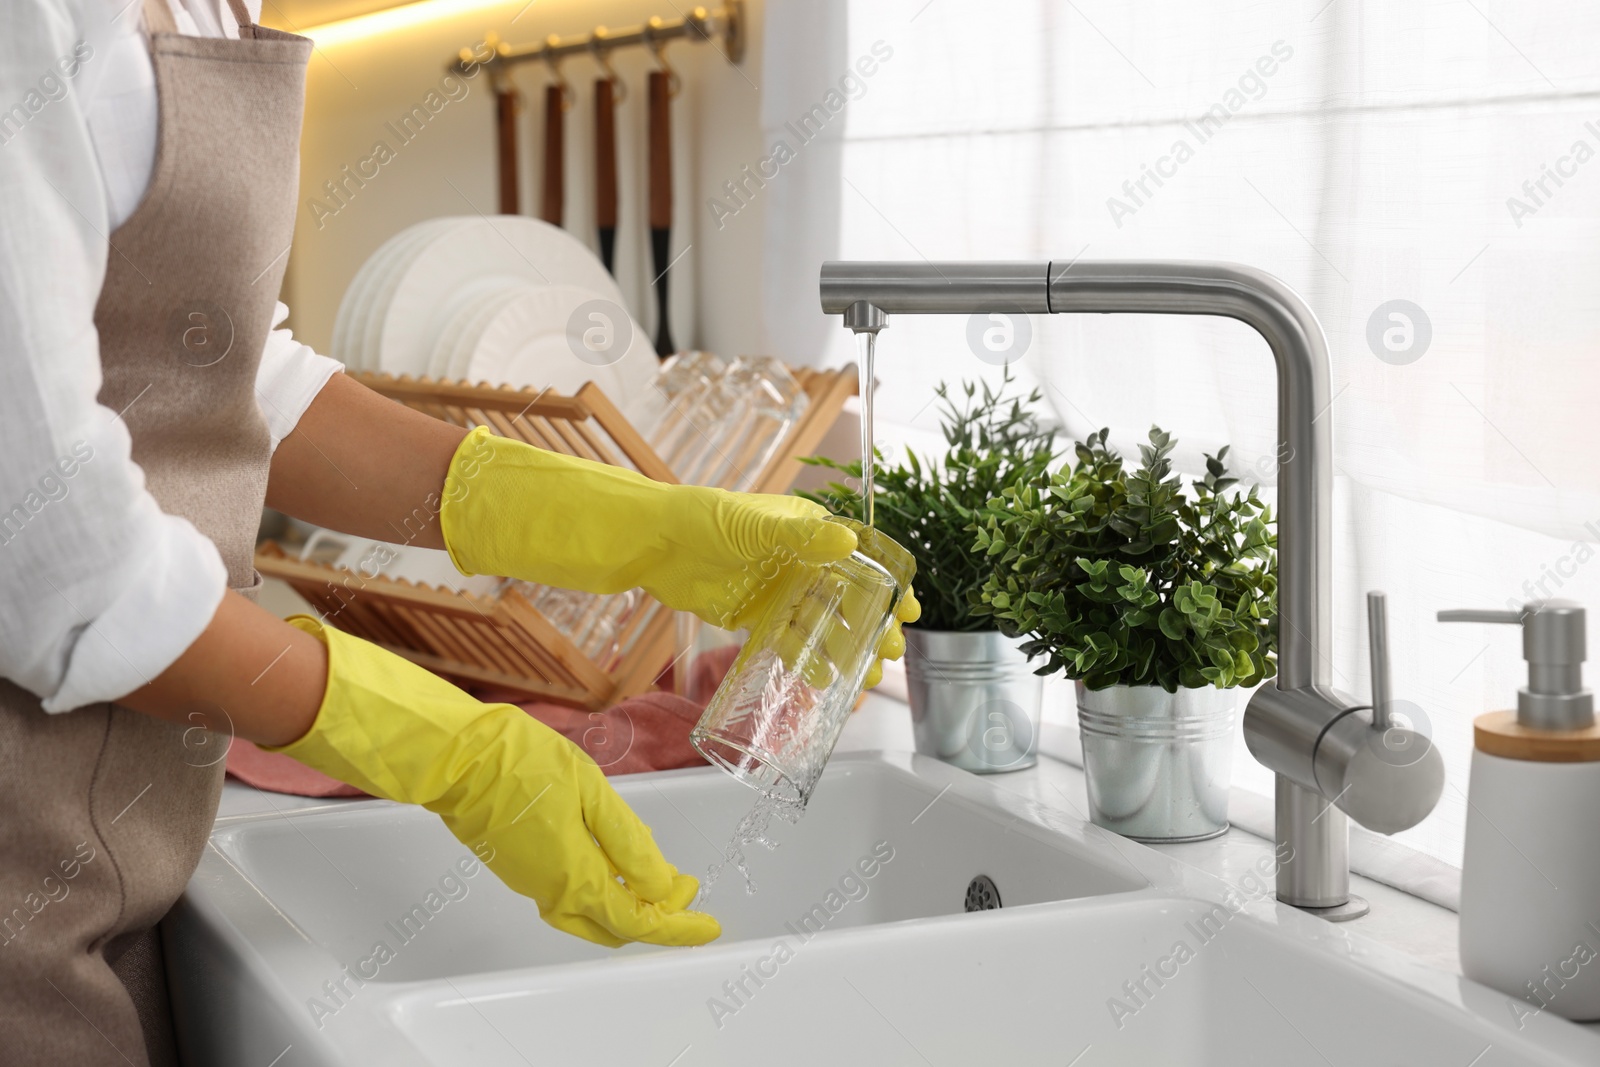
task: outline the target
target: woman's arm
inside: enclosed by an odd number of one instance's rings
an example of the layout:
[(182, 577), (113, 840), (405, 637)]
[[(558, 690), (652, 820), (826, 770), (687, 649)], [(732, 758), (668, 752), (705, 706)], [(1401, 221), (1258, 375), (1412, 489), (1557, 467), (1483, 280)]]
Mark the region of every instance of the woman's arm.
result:
[(340, 374), (331, 378), (273, 454), (266, 504), (296, 518), (358, 537), (438, 549), (445, 547), (438, 524), (440, 494), (451, 459), (467, 431), (394, 402)]
[(279, 747), (304, 736), (316, 719), (326, 686), (327, 658), (323, 643), (234, 592), (226, 594), (206, 629), (186, 650), (151, 682), (118, 699), (118, 703), (153, 717)]
[[(442, 488), (452, 457), (466, 431), (391, 401), (337, 373), (328, 381), (275, 452), (271, 463), (267, 503), (286, 513), (351, 535), (443, 549), (438, 520)], [(235, 593), (227, 594), (199, 639), (152, 681), (117, 702), (158, 718), (207, 728), (279, 747), (305, 735), (315, 719), (326, 688), (327, 658), (323, 643)]]

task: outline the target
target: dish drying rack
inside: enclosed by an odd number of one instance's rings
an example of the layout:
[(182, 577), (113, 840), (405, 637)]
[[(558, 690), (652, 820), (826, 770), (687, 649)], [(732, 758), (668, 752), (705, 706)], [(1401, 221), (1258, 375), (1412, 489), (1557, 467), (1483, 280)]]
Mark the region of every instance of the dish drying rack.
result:
[[(675, 655), (675, 613), (644, 597), (620, 627), (612, 650), (591, 657), (536, 607), (527, 584), (508, 580), (488, 596), (378, 575), (373, 578), (326, 563), (296, 558), (274, 541), (259, 546), (254, 563), (263, 576), (282, 579), (324, 616), (323, 622), (373, 642), (460, 684), (492, 687), (525, 698), (597, 711), (651, 688)], [(596, 384), (586, 383), (574, 395), (368, 372), (351, 372), (356, 381), (407, 406), (465, 428), (487, 426), (494, 433), (552, 451), (636, 470), (660, 482), (677, 483), (673, 471)], [(837, 370), (789, 369), (809, 398), (804, 411), (773, 448), (761, 470), (743, 488), (753, 492), (786, 492), (801, 469), (799, 457), (812, 454), (858, 386), (854, 364)]]

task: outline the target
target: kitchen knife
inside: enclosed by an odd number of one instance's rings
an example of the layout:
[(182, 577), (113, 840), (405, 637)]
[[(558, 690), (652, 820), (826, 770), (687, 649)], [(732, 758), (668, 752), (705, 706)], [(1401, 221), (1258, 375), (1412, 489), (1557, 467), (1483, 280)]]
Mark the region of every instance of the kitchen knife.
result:
[(653, 271), (658, 310), (655, 350), (662, 360), (673, 354), (675, 347), (670, 330), (668, 306), (668, 280), (672, 211), (672, 175), (670, 119), (671, 75), (664, 71), (651, 71), (648, 80), (649, 217)]
[(600, 78), (595, 81), (596, 193), (596, 218), (601, 258), (607, 270), (615, 274), (614, 260), (616, 231), (618, 214), (618, 185), (615, 127), (616, 85), (612, 78)]

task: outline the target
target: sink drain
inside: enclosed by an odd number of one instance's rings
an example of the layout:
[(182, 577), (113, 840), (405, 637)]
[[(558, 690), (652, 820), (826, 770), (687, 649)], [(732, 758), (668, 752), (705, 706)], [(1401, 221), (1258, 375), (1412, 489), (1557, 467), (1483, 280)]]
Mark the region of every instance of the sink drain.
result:
[(965, 895), (965, 911), (969, 912), (998, 909), (1002, 906), (999, 892), (994, 882), (988, 876), (980, 874), (974, 877), (967, 887)]

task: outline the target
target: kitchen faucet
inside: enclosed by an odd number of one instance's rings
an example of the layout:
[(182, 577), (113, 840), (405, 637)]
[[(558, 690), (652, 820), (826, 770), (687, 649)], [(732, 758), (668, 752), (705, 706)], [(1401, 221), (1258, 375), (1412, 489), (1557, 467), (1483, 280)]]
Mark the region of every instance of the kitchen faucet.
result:
[(1068, 262), (827, 262), (821, 269), (821, 308), (858, 333), (884, 330), (890, 314), (1158, 313), (1223, 316), (1243, 321), (1268, 341), (1278, 370), (1278, 639), (1276, 680), (1260, 686), (1248, 703), (1244, 719), (1245, 742), (1256, 759), (1276, 774), (1277, 899), (1336, 922), (1367, 913), (1367, 902), (1349, 893), (1348, 815), (1372, 829), (1391, 834), (1419, 823), (1436, 805), (1444, 783), (1443, 759), (1425, 737), (1389, 715), (1387, 648), (1382, 638), (1382, 600), (1371, 607), (1374, 679), (1382, 679), (1377, 726), (1372, 707), (1334, 689), (1331, 683), (1331, 539), (1332, 465), (1330, 373), (1326, 339), (1313, 311), (1287, 285), (1267, 273), (1241, 265), (1210, 262), (1077, 260)]

